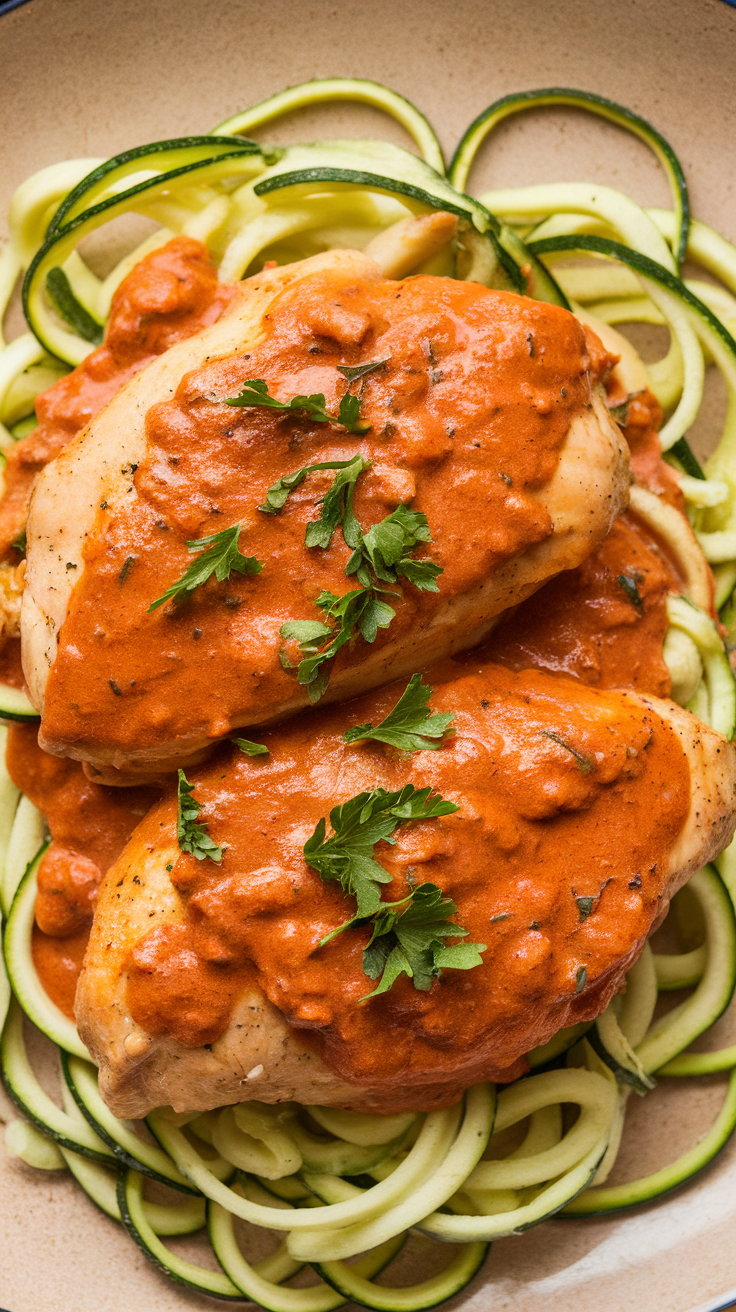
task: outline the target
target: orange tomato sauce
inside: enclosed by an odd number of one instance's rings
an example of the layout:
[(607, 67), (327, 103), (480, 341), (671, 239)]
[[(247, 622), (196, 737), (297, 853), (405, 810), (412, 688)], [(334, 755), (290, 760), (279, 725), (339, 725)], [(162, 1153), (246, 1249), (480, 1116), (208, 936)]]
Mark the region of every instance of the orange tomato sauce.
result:
[[(525, 1069), (524, 1054), (562, 1027), (593, 1017), (605, 1007), (637, 955), (666, 897), (669, 849), (690, 810), (689, 766), (675, 732), (645, 705), (542, 671), (514, 672), (476, 660), (474, 669), (449, 661), (429, 672), (433, 710), (454, 712), (456, 733), (437, 750), (407, 755), (378, 743), (344, 744), (342, 731), (355, 724), (382, 719), (403, 690), (403, 682), (262, 734), (272, 755), (250, 759), (231, 747), (191, 774), (210, 836), (225, 849), (220, 865), (181, 853), (169, 877), (185, 903), (184, 920), (151, 930), (132, 949), (128, 964), (127, 1007), (147, 1033), (173, 1036), (185, 1045), (213, 1044), (224, 1030), (245, 972), (254, 970), (262, 991), (341, 1077), (380, 1095), (383, 1110), (438, 1106), (478, 1079), (513, 1079)], [(374, 987), (361, 967), (370, 929), (350, 928), (321, 948), (319, 942), (354, 914), (355, 902), (305, 864), (302, 845), (331, 807), (375, 786), (394, 791), (408, 782), (433, 788), (460, 807), (455, 814), (398, 827), (395, 846), (380, 842), (375, 855), (393, 878), (381, 895), (392, 902), (428, 879), (457, 902), (457, 922), (469, 931), (469, 941), (487, 944), (483, 964), (468, 971), (446, 969), (425, 993), (402, 975), (388, 993), (361, 1004)], [(170, 792), (147, 818), (138, 835), (151, 853), (170, 844), (177, 806)]]
[[(249, 352), (212, 360), (183, 377), (174, 398), (151, 407), (146, 416), (147, 454), (133, 475), (138, 497), (127, 505), (101, 509), (84, 550), (85, 568), (73, 591), (46, 690), (43, 723), (44, 741), (139, 750), (173, 739), (220, 738), (236, 725), (263, 719), (263, 708), (290, 702), (297, 680), (281, 663), (280, 626), (287, 620), (320, 620), (316, 599), (323, 591), (346, 592), (345, 564), (351, 552), (337, 531), (328, 550), (307, 548), (303, 535), (334, 475), (314, 474), (289, 498), (288, 513), (263, 516), (257, 509), (278, 477), (309, 463), (349, 458), (358, 452), (373, 462), (356, 486), (354, 510), (364, 531), (403, 502), (426, 514), (435, 541), (420, 551), (442, 567), (440, 596), (405, 583), (391, 602), (397, 612), (389, 628), (379, 631), (373, 650), (401, 641), (508, 560), (551, 535), (551, 518), (537, 495), (554, 475), (570, 422), (590, 405), (592, 365), (582, 327), (567, 311), (469, 283), (428, 276), (375, 282), (334, 271), (307, 276), (278, 295), (266, 316), (266, 338)], [(322, 392), (333, 415), (348, 384), (337, 368), (375, 361), (387, 361), (361, 381), (362, 415), (372, 426), (365, 436), (262, 408), (231, 409), (223, 400), (237, 396), (247, 379), (263, 378), (278, 399)], [(264, 563), (262, 574), (206, 583), (180, 604), (170, 603), (149, 614), (149, 606), (181, 577), (193, 559), (185, 543), (243, 523), (238, 549)], [(367, 648), (360, 637), (337, 658), (342, 665), (361, 659)]]
[[(190, 562), (183, 543), (232, 522), (259, 501), (274, 478), (306, 461), (345, 457), (358, 449), (375, 461), (360, 483), (355, 508), (364, 527), (410, 498), (442, 531), (430, 552), (444, 564), (443, 591), (463, 588), (468, 577), (549, 533), (549, 523), (530, 493), (553, 474), (571, 414), (586, 402), (588, 361), (583, 335), (552, 307), (525, 302), (525, 317), (511, 316), (501, 293), (493, 332), (484, 338), (473, 318), (481, 289), (452, 283), (438, 308), (435, 279), (416, 279), (364, 291), (347, 306), (299, 291), (286, 296), (272, 323), (269, 340), (246, 362), (211, 365), (184, 379), (175, 398), (149, 414), (150, 459), (135, 473), (141, 504), (135, 522), (100, 518), (84, 572), (89, 584), (72, 606), (61, 641), (85, 639), (103, 614), (122, 687), (140, 677), (141, 693), (126, 696), (125, 713), (100, 681), (106, 672), (88, 656), (50, 686), (51, 714), (63, 723), (75, 698), (106, 733), (115, 720), (126, 743), (144, 740), (153, 705), (168, 721), (200, 715), (215, 734), (227, 731), (229, 708), (256, 663), (255, 697), (266, 680), (286, 679), (274, 662), (262, 671), (264, 634), (252, 632), (252, 609), (265, 603), (278, 618), (314, 618), (313, 596), (343, 578), (344, 545), (303, 561), (303, 530), (332, 475), (312, 476), (311, 496), (293, 495), (289, 516), (259, 522), (259, 554), (286, 555), (289, 585), (263, 600), (261, 578), (200, 589), (184, 612), (155, 616), (178, 660), (178, 675), (168, 681), (164, 712), (157, 699), (155, 659), (136, 628), (146, 607)], [(481, 653), (470, 653), (452, 666), (464, 689), (456, 713), (478, 718), (470, 671), (479, 661), (566, 673), (601, 690), (616, 686), (665, 695), (670, 685), (660, 650), (666, 626), (665, 594), (677, 579), (658, 546), (634, 520), (624, 515), (601, 548), (582, 566), (554, 580), (500, 624)], [(36, 402), (40, 426), (11, 450), (0, 512), (0, 539), (6, 552), (22, 527), (37, 473), (142, 366), (173, 343), (215, 321), (234, 292), (220, 286), (202, 245), (179, 237), (140, 262), (115, 294), (104, 345)], [(115, 790), (89, 782), (80, 764), (41, 753), (32, 728), (12, 728), (7, 761), (13, 778), (47, 816), (53, 842), (41, 866), (33, 955), (45, 988), (70, 1017), (100, 878), (157, 795), (147, 789)], [(215, 957), (230, 952), (225, 897), (209, 898), (215, 929), (204, 952), (203, 916), (192, 893), (192, 920), (168, 946), (167, 984), (160, 990), (165, 946), (150, 939), (136, 950), (131, 984), (142, 1016), (166, 1015), (188, 977), (200, 1011), (181, 1035), (194, 1042), (221, 1029), (234, 995)], [(267, 376), (278, 396), (323, 390), (333, 405), (335, 362), (384, 357), (398, 357), (399, 367), (368, 376), (363, 407), (377, 441), (277, 421), (267, 413), (201, 405), (204, 392), (235, 395), (246, 377)], [(626, 433), (640, 479), (675, 501), (680, 494), (656, 447), (657, 402), (644, 396), (630, 410)], [(267, 920), (273, 951), (294, 924), (274, 885), (262, 881), (246, 895), (258, 925)], [(503, 357), (507, 340), (533, 337), (537, 351), (516, 352), (515, 368), (494, 381), (476, 376), (479, 352)], [(515, 922), (520, 955), (506, 943), (502, 956), (518, 974), (542, 941)], [(317, 1013), (309, 1019), (309, 990), (298, 1005), (296, 975), (284, 987), (283, 1006), (298, 1024), (323, 1024)], [(358, 750), (379, 779), (398, 769), (390, 754), (366, 746)], [(307, 872), (325, 919), (344, 901)], [(423, 598), (410, 594), (394, 623), (421, 624)], [(4, 681), (22, 684), (16, 643), (2, 652)], [(141, 555), (121, 592), (118, 575), (133, 532)], [(412, 1026), (430, 1032), (425, 995), (409, 995)], [(416, 860), (439, 861), (437, 881), (456, 897), (441, 838), (437, 853)], [(361, 944), (349, 952), (352, 996), (366, 981), (358, 969)], [(405, 462), (402, 477), (384, 458), (387, 444), (400, 443)], [(593, 377), (604, 378), (611, 359), (593, 350)], [(408, 828), (393, 856), (423, 846)], [(618, 581), (621, 574), (633, 579), (642, 605), (634, 604)], [(573, 835), (582, 817), (563, 808), (558, 819)], [(265, 765), (235, 760), (236, 769), (262, 779)], [(649, 910), (639, 906), (630, 931), (642, 935)], [(208, 673), (220, 652), (228, 664), (216, 683)], [(335, 803), (321, 775), (321, 815)], [(457, 973), (453, 997), (465, 998), (469, 978)], [(480, 936), (490, 943), (509, 934), (500, 924)], [(330, 1031), (339, 1049), (345, 1038), (343, 1017)], [(409, 315), (395, 319), (395, 298), (409, 301)], [(523, 897), (516, 891), (514, 916), (522, 916)], [(251, 950), (239, 938), (234, 960)], [(605, 792), (609, 809), (620, 781)], [(505, 852), (502, 825), (493, 841)]]
[(74, 995), (102, 875), (117, 858), (129, 836), (156, 799), (158, 793), (148, 788), (110, 789), (89, 781), (79, 762), (50, 756), (38, 746), (36, 727), (15, 725), (9, 728), (6, 761), (12, 780), (44, 814), (52, 839), (39, 867), (35, 925), (33, 935), (33, 958), (46, 991), (69, 1017), (73, 1017)]
[(665, 697), (670, 693), (671, 679), (661, 651), (667, 627), (666, 598), (669, 590), (678, 590), (679, 580), (654, 538), (629, 514), (619, 516), (601, 547), (576, 569), (558, 575), (500, 623), (480, 650), (484, 657), (515, 669), (542, 668), (570, 675), (599, 688), (626, 688)]
[[(204, 245), (189, 238), (179, 236), (142, 259), (120, 285), (113, 296), (103, 344), (88, 355), (83, 362), (34, 401), (39, 426), (7, 450), (0, 510), (0, 559), (19, 559), (12, 545), (25, 529), (30, 497), (38, 474), (141, 368), (172, 345), (215, 321), (232, 298), (235, 289), (218, 283), (217, 274)], [(24, 688), (20, 657), (20, 639), (11, 639), (0, 652), (0, 681)]]
[[(179, 237), (144, 258), (124, 280), (113, 297), (104, 343), (35, 402), (39, 426), (8, 450), (4, 492), (0, 505), (0, 556), (8, 555), (25, 522), (29, 500), (37, 474), (97, 413), (135, 373), (170, 346), (215, 321), (233, 295), (233, 288), (219, 285), (216, 272), (202, 243)], [(66, 1014), (72, 1017), (76, 983), (82, 963), (100, 880), (157, 794), (141, 787), (120, 793), (89, 782), (78, 762), (51, 757), (38, 748), (35, 729), (15, 726), (10, 729), (7, 757), (11, 777), (45, 815), (53, 840), (41, 864), (32, 954), (45, 988)], [(23, 687), (19, 640), (7, 642), (0, 655), (0, 680), (16, 687)]]

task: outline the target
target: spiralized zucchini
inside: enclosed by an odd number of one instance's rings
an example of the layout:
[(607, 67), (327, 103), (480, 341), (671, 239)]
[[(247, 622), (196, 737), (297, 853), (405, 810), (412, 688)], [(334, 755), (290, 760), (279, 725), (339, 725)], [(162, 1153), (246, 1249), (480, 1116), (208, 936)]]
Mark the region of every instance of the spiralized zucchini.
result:
[[(692, 217), (680, 162), (662, 135), (631, 111), (592, 94), (556, 88), (504, 97), (479, 116), (464, 135), (447, 172), (436, 135), (424, 116), (398, 93), (364, 80), (324, 79), (289, 89), (225, 121), (206, 135), (147, 144), (107, 160), (71, 160), (43, 170), (21, 185), (10, 206), (10, 241), (0, 256), (0, 318), (20, 274), (29, 332), (0, 350), (0, 448), (29, 429), (36, 395), (88, 355), (100, 339), (115, 289), (138, 260), (179, 232), (204, 241), (223, 281), (239, 280), (271, 260), (283, 263), (335, 247), (367, 248), (389, 277), (427, 270), (518, 291), (571, 308), (604, 334), (625, 323), (665, 324), (671, 341), (664, 359), (646, 367), (624, 338), (618, 377), (632, 394), (649, 386), (666, 412), (661, 444), (679, 477), (689, 519), (643, 487), (632, 487), (632, 510), (675, 558), (683, 593), (668, 599), (669, 630), (664, 647), (676, 698), (730, 738), (736, 724), (736, 686), (714, 609), (710, 562), (716, 569), (716, 602), (730, 635), (736, 626), (736, 247)], [(159, 1108), (144, 1124), (118, 1121), (108, 1110), (74, 1025), (46, 999), (32, 963), (31, 940), (38, 849), (45, 839), (44, 820), (0, 767), (0, 885), (7, 973), (0, 972), (0, 1019), (9, 1003), (1, 1050), (5, 1085), (24, 1118), (9, 1130), (11, 1150), (49, 1170), (65, 1165), (97, 1206), (124, 1225), (149, 1259), (175, 1280), (223, 1301), (250, 1299), (275, 1312), (327, 1312), (349, 1300), (388, 1312), (417, 1312), (457, 1293), (478, 1272), (492, 1238), (518, 1233), (556, 1213), (570, 1217), (634, 1206), (682, 1183), (711, 1160), (736, 1125), (736, 1073), (714, 1126), (691, 1151), (655, 1174), (625, 1185), (606, 1186), (624, 1132), (627, 1101), (633, 1090), (647, 1098), (661, 1076), (685, 1077), (736, 1068), (736, 1045), (713, 1053), (685, 1052), (727, 1006), (736, 980), (736, 848), (718, 861), (725, 884), (711, 867), (696, 874), (689, 886), (704, 925), (703, 940), (680, 953), (642, 953), (621, 994), (598, 1021), (565, 1029), (529, 1056), (531, 1074), (502, 1090), (477, 1084), (453, 1107), (427, 1114), (383, 1117), (291, 1104), (274, 1108), (253, 1102), (188, 1117)], [(570, 104), (608, 119), (645, 140), (667, 171), (674, 208), (644, 210), (619, 191), (582, 183), (493, 191), (476, 198), (464, 191), (477, 148), (506, 117), (536, 105)], [(355, 100), (385, 111), (405, 127), (420, 156), (378, 140), (322, 142), (284, 148), (258, 144), (248, 138), (288, 111), (337, 100)], [(157, 229), (100, 279), (86, 263), (79, 244), (126, 213), (153, 220)], [(411, 1287), (375, 1281), (399, 1254), (409, 1228), (453, 1245), (441, 1272)], [(685, 437), (701, 405), (708, 364), (719, 369), (728, 390), (728, 410), (720, 442), (702, 470)], [(61, 1048), (60, 1106), (39, 1083), (25, 1049), (24, 1012)], [(180, 1259), (161, 1238), (204, 1229), (222, 1271)], [(250, 1262), (234, 1227), (234, 1218), (274, 1231), (281, 1241), (269, 1258)], [(448, 210), (458, 222), (438, 238), (438, 227), (412, 221)], [(691, 989), (684, 1001), (654, 1021), (657, 997)], [(151, 1180), (174, 1189), (174, 1203), (154, 1203), (144, 1196)], [(720, 282), (679, 278), (685, 255)], [(318, 1283), (299, 1289), (289, 1283), (307, 1263)], [(19, 719), (33, 711), (18, 702)]]

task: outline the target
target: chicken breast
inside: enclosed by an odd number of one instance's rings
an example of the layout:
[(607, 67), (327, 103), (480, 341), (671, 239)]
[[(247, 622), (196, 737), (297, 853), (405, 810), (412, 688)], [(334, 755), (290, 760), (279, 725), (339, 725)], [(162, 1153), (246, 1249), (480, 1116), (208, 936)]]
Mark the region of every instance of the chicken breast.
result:
[[(454, 729), (436, 750), (405, 751), (371, 738), (345, 743), (348, 728), (376, 726), (397, 702), (403, 682), (262, 734), (269, 755), (252, 756), (230, 745), (189, 777), (210, 854), (181, 852), (177, 840), (177, 800), (170, 792), (139, 826), (103, 884), (75, 1004), (79, 1031), (100, 1069), (100, 1089), (116, 1116), (138, 1117), (160, 1103), (191, 1112), (252, 1098), (266, 1102), (289, 1100), (385, 1112), (443, 1106), (478, 1079), (516, 1079), (526, 1068), (524, 1054), (567, 1026), (602, 1012), (680, 885), (730, 841), (736, 820), (736, 747), (673, 703), (629, 692), (600, 691), (546, 671), (515, 672), (463, 658), (430, 671), (432, 711), (454, 715)], [(320, 854), (324, 831), (305, 847), (329, 813), (339, 850), (375, 857), (391, 881), (380, 889), (384, 902), (396, 903), (430, 883), (453, 901), (443, 910), (476, 947), (465, 968), (438, 967), (432, 956), (427, 979), (400, 974), (388, 990), (369, 999), (381, 973), (366, 950), (372, 927), (364, 920), (330, 936), (355, 915), (356, 905)], [(360, 821), (332, 809), (362, 795), (356, 810), (411, 784), (455, 804), (451, 814), (397, 822), (392, 842), (360, 840)]]
[[(251, 278), (219, 322), (167, 351), (136, 376), (38, 478), (28, 522), (28, 562), (22, 618), (23, 664), (32, 699), (42, 714), (41, 743), (48, 751), (86, 761), (102, 782), (132, 782), (202, 759), (218, 739), (236, 727), (274, 722), (310, 703), (302, 661), (335, 638), (353, 637), (320, 668), (324, 701), (352, 696), (415, 668), (480, 641), (501, 614), (560, 571), (574, 567), (599, 544), (628, 499), (628, 467), (622, 439), (595, 386), (608, 357), (597, 349), (592, 365), (582, 326), (563, 309), (451, 279), (422, 276), (392, 283), (364, 254), (338, 250)], [(320, 517), (335, 472), (319, 468), (296, 480), (278, 508), (266, 501), (268, 489), (295, 471), (359, 456), (365, 464), (352, 485), (351, 508), (363, 533), (406, 507), (426, 518), (418, 537), (406, 536), (397, 569), (360, 576), (374, 586), (371, 618), (360, 626), (325, 610), (357, 584), (351, 551), (338, 530), (308, 547), (304, 531)], [(364, 433), (299, 412), (226, 405), (255, 377), (280, 401), (322, 394), (324, 412), (335, 417), (347, 388), (358, 400)], [(210, 581), (179, 593), (175, 586), (214, 535), (239, 524), (238, 546)], [(307, 652), (281, 633), (294, 620), (322, 633)]]

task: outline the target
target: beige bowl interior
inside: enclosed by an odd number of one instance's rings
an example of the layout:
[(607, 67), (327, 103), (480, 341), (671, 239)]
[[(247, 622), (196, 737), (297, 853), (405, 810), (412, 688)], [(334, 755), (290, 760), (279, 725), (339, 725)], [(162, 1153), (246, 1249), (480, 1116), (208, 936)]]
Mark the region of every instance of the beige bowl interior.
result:
[[(104, 156), (147, 141), (207, 130), (222, 119), (284, 87), (313, 77), (360, 76), (379, 80), (412, 98), (431, 119), (448, 154), (474, 116), (502, 93), (542, 86), (575, 86), (613, 97), (651, 119), (670, 139), (686, 168), (695, 214), (736, 241), (736, 11), (717, 0), (492, 0), (410, 0), (336, 5), (297, 0), (175, 0), (32, 0), (0, 18), (0, 213), (18, 182), (40, 167), (65, 158)], [(728, 1305), (728, 1290), (736, 1297), (736, 1140), (704, 1175), (664, 1202), (615, 1219), (552, 1223), (495, 1244), (484, 1273), (451, 1305), (475, 1312), (494, 1308), (520, 1312), (625, 1312), (694, 1312)], [(95, 1209), (67, 1175), (36, 1172), (8, 1158), (0, 1142), (0, 1312), (161, 1312), (216, 1305), (160, 1278), (117, 1225)], [(479, 157), (473, 188), (581, 179), (620, 187), (642, 203), (668, 205), (667, 184), (644, 145), (611, 126), (574, 111), (533, 112), (500, 129)], [(726, 1076), (682, 1083), (671, 1080), (631, 1108), (625, 1144), (614, 1179), (624, 1180), (658, 1168), (693, 1144), (712, 1122), (725, 1092)], [(267, 137), (280, 142), (335, 136), (383, 135), (403, 144), (402, 130), (370, 109), (337, 106), (284, 119)], [(697, 445), (707, 449), (720, 402), (717, 395), (699, 427)], [(736, 1015), (720, 1022), (710, 1047), (736, 1039)], [(0, 1119), (15, 1113), (0, 1093)], [(414, 1279), (426, 1269), (417, 1255)]]

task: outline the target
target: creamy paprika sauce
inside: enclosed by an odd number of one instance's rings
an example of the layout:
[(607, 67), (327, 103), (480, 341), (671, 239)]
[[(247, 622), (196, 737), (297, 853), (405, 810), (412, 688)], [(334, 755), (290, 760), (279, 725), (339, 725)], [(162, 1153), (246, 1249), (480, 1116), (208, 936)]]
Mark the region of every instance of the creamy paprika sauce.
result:
[[(627, 688), (660, 696), (669, 695), (669, 674), (661, 653), (667, 625), (665, 602), (667, 591), (679, 583), (648, 533), (631, 516), (621, 516), (603, 546), (578, 568), (547, 584), (498, 627), (479, 651), (457, 657), (459, 669), (486, 659), (513, 669), (538, 668), (565, 673), (600, 688)], [(102, 787), (87, 780), (80, 763), (50, 757), (38, 748), (33, 728), (12, 728), (9, 766), (16, 782), (49, 818), (54, 835), (58, 825), (58, 790), (60, 781), (73, 779), (78, 796), (93, 798), (101, 816), (107, 813), (124, 815), (128, 791)], [(73, 1014), (74, 991), (81, 968), (91, 919), (69, 937), (56, 924), (53, 936), (36, 927), (33, 954), (47, 991), (69, 1016)], [(74, 790), (65, 794), (70, 804), (65, 819), (67, 843), (77, 850), (87, 851), (81, 825), (76, 833)], [(222, 1014), (222, 979), (215, 971), (208, 983), (216, 992), (209, 1005), (214, 1015)], [(68, 889), (76, 902), (71, 868), (67, 866), (60, 895), (63, 905)], [(619, 581), (622, 575), (633, 581), (642, 605), (636, 605)], [(167, 970), (172, 979), (179, 970), (180, 955), (173, 953)], [(46, 894), (41, 890), (38, 924), (49, 924), (41, 904)], [(136, 798), (156, 795), (143, 789), (134, 789)], [(198, 988), (202, 1008), (206, 980), (201, 979)], [(20, 744), (24, 744), (25, 766), (19, 756)], [(130, 817), (135, 825), (138, 800)], [(237, 997), (233, 979), (231, 1001)]]
[[(586, 683), (600, 688), (626, 688), (665, 697), (671, 692), (671, 678), (663, 657), (663, 644), (668, 625), (666, 602), (669, 591), (680, 591), (680, 581), (655, 540), (635, 518), (627, 514), (618, 517), (603, 545), (576, 569), (558, 575), (527, 600), (510, 617), (502, 619), (480, 651), (483, 657), (515, 669), (542, 668), (572, 675)], [(464, 658), (472, 663), (473, 653)]]
[[(142, 1025), (198, 1045), (221, 1034), (242, 980), (256, 972), (269, 996), (347, 1078), (377, 1080), (394, 1036), (410, 1036), (410, 1068), (421, 1083), (433, 1063), (452, 1070), (455, 1024), (460, 1048), (495, 1024), (513, 982), (524, 979), (508, 1045), (497, 1060), (513, 1071), (520, 1013), (528, 1007), (536, 1032), (549, 1011), (553, 1028), (599, 1010), (619, 958), (642, 940), (653, 917), (666, 847), (682, 819), (684, 765), (669, 730), (654, 716), (655, 735), (626, 705), (604, 731), (592, 712), (571, 720), (555, 684), (545, 685), (535, 720), (520, 689), (530, 677), (482, 669), (473, 653), (446, 668), (434, 708), (454, 710), (461, 733), (420, 766), (376, 745), (343, 746), (336, 711), (268, 736), (273, 756), (256, 762), (224, 755), (224, 779), (203, 775), (196, 789), (228, 849), (221, 868), (182, 857), (172, 875), (188, 909), (182, 923), (146, 937), (132, 953), (129, 998)], [(193, 714), (222, 734), (244, 676), (259, 690), (273, 678), (274, 630), (286, 618), (315, 618), (314, 596), (344, 578), (345, 546), (304, 555), (303, 532), (333, 474), (317, 474), (290, 498), (288, 515), (269, 520), (251, 513), (276, 477), (307, 462), (369, 453), (374, 464), (359, 482), (355, 507), (364, 528), (411, 498), (441, 530), (442, 544), (427, 549), (443, 566), (442, 589), (461, 590), (470, 576), (549, 534), (551, 524), (532, 494), (552, 476), (571, 416), (587, 402), (589, 379), (605, 379), (612, 360), (593, 348), (590, 362), (581, 332), (554, 308), (525, 301), (522, 318), (499, 295), (492, 324), (478, 322), (480, 289), (442, 281), (446, 297), (429, 295), (437, 280), (419, 279), (367, 291), (345, 304), (292, 293), (276, 309), (266, 343), (248, 358), (205, 367), (184, 379), (174, 400), (152, 410), (148, 422), (149, 457), (135, 475), (140, 504), (126, 521), (101, 515), (62, 642), (96, 641), (49, 691), (61, 719), (72, 701), (105, 733), (116, 719), (127, 742), (145, 740), (146, 724)], [(454, 972), (426, 995), (400, 980), (388, 999), (354, 1006), (372, 986), (360, 969), (365, 932), (352, 931), (316, 954), (313, 943), (351, 911), (345, 899), (306, 867), (292, 840), (294, 817), (310, 811), (309, 826), (352, 789), (400, 786), (408, 771), (464, 802), (458, 816), (404, 828), (396, 848), (380, 850), (400, 896), (410, 878), (431, 878), (459, 902), (458, 921), (488, 946), (495, 974)], [(666, 694), (669, 680), (661, 655), (667, 589), (678, 583), (656, 543), (630, 517), (621, 517), (604, 545), (584, 565), (550, 583), (500, 626), (481, 655), (503, 666), (563, 671), (586, 683)], [(155, 355), (215, 320), (230, 299), (199, 243), (180, 237), (142, 260), (115, 293), (104, 345), (36, 402), (40, 427), (11, 450), (0, 514), (0, 546), (6, 555), (23, 526), (37, 472)], [(10, 775), (47, 817), (53, 840), (41, 865), (32, 954), (45, 989), (70, 1017), (100, 879), (157, 796), (151, 789), (107, 789), (89, 781), (79, 764), (42, 753), (32, 727), (9, 730)], [(288, 562), (288, 580), (264, 596), (261, 577), (200, 589), (187, 605), (145, 619), (146, 606), (190, 564), (185, 540), (256, 518), (259, 556)], [(208, 397), (236, 394), (248, 377), (265, 376), (278, 397), (322, 390), (336, 409), (335, 365), (386, 357), (391, 364), (364, 379), (363, 413), (374, 423), (369, 440), (256, 411), (231, 410)], [(626, 434), (639, 480), (677, 502), (676, 482), (658, 454), (656, 402), (645, 395), (630, 402)], [(588, 776), (537, 725), (559, 702), (559, 723), (597, 757)], [(425, 598), (405, 586), (397, 623), (420, 625)], [(355, 704), (355, 716), (379, 718), (397, 696), (391, 688)], [(1, 654), (3, 680), (21, 686), (17, 643), (9, 642)], [(591, 896), (605, 914), (586, 926), (577, 920), (576, 896)], [(124, 716), (104, 680), (111, 659), (126, 697)], [(578, 859), (581, 876), (562, 888), (561, 849)], [(144, 635), (152, 622), (165, 638), (167, 665)], [(570, 971), (584, 964), (589, 983), (570, 997)], [(607, 842), (617, 854), (613, 884), (606, 884)], [(281, 849), (290, 855), (283, 869), (268, 864)], [(392, 1088), (398, 1078), (399, 1056), (385, 1073)], [(270, 607), (272, 629), (253, 624)], [(121, 585), (133, 538), (136, 558)], [(638, 603), (618, 580), (633, 579)], [(216, 686), (209, 672), (224, 651)], [(640, 814), (649, 826), (633, 839)], [(243, 793), (244, 812), (228, 806)]]
[[(341, 735), (350, 725), (382, 719), (404, 689), (401, 683), (262, 735), (271, 755), (254, 759), (228, 748), (192, 775), (211, 838), (225, 848), (220, 865), (181, 853), (169, 876), (182, 901), (182, 919), (153, 929), (134, 945), (128, 963), (127, 1004), (134, 1019), (150, 1034), (175, 1036), (184, 1045), (212, 1044), (224, 1032), (237, 991), (254, 972), (265, 995), (313, 1044), (341, 1078), (385, 1093), (385, 1110), (438, 1105), (480, 1078), (512, 1079), (524, 1070), (523, 1055), (561, 1027), (598, 1014), (618, 987), (664, 904), (670, 850), (691, 804), (689, 767), (678, 738), (656, 713), (620, 694), (605, 693), (546, 672), (516, 672), (480, 663), (472, 670), (448, 661), (430, 672), (433, 710), (453, 712), (456, 732), (437, 750), (407, 755), (379, 743), (345, 744)], [(395, 846), (380, 842), (375, 854), (393, 879), (381, 889), (384, 900), (394, 902), (423, 881), (432, 881), (457, 903), (456, 922), (469, 930), (469, 940), (486, 944), (481, 965), (467, 971), (446, 969), (425, 993), (402, 975), (387, 994), (361, 1002), (375, 986), (361, 968), (370, 930), (351, 927), (323, 947), (319, 941), (355, 914), (355, 901), (308, 866), (301, 849), (317, 823), (334, 805), (378, 786), (394, 791), (408, 782), (433, 788), (460, 807), (453, 815), (399, 826)], [(176, 822), (176, 800), (169, 794), (150, 813), (138, 834), (149, 850), (169, 853)], [(129, 896), (126, 876), (116, 896)]]
[[(2, 496), (0, 500), (0, 559), (20, 559), (13, 545), (24, 532), (31, 493), (38, 474), (140, 369), (171, 346), (214, 322), (233, 297), (234, 287), (221, 285), (204, 245), (189, 238), (179, 236), (142, 259), (120, 285), (113, 296), (103, 344), (87, 356), (83, 362), (34, 401), (38, 427), (6, 450)], [(20, 639), (9, 639), (0, 652), (0, 681), (22, 689), (24, 685), (20, 656)]]
[(6, 761), (12, 780), (44, 814), (52, 839), (40, 864), (32, 947), (34, 962), (45, 989), (69, 1017), (73, 1018), (74, 996), (102, 876), (117, 858), (131, 833), (158, 796), (147, 788), (110, 789), (89, 781), (79, 762), (53, 757), (38, 748), (36, 727), (15, 725), (9, 727)]
[[(249, 352), (206, 363), (183, 378), (173, 399), (151, 406), (146, 415), (147, 455), (133, 475), (137, 497), (112, 509), (103, 504), (84, 550), (85, 568), (73, 591), (46, 691), (43, 728), (45, 741), (140, 751), (171, 738), (218, 738), (238, 724), (263, 717), (263, 705), (283, 705), (296, 692), (296, 673), (283, 668), (280, 629), (286, 620), (321, 620), (316, 601), (322, 592), (345, 593), (348, 550), (338, 530), (329, 549), (307, 548), (303, 536), (334, 476), (331, 470), (310, 475), (278, 515), (259, 513), (269, 487), (282, 476), (309, 463), (348, 459), (358, 452), (373, 463), (357, 482), (353, 508), (364, 531), (403, 503), (426, 514), (434, 542), (413, 553), (442, 567), (439, 597), (402, 580), (390, 629), (379, 630), (375, 646), (399, 642), (507, 561), (550, 535), (553, 523), (538, 494), (554, 475), (571, 420), (591, 405), (591, 364), (582, 327), (570, 314), (556, 307), (454, 280), (421, 276), (402, 282), (374, 281), (334, 271), (307, 276), (278, 295), (266, 317), (266, 338)], [(335, 426), (262, 408), (231, 409), (223, 400), (237, 396), (248, 379), (264, 379), (279, 400), (322, 392), (333, 415), (348, 384), (337, 369), (376, 361), (386, 362), (360, 380), (361, 415), (372, 427), (362, 438)], [(242, 523), (239, 550), (262, 561), (262, 573), (209, 583), (149, 614), (149, 606), (180, 578), (193, 560), (186, 543)], [(360, 661), (366, 644), (359, 638), (337, 658), (340, 663)], [(296, 664), (300, 657), (294, 642), (285, 654)]]
[(113, 296), (103, 344), (87, 356), (82, 363), (34, 401), (39, 427), (7, 449), (3, 496), (0, 502), (0, 558), (4, 557), (25, 527), (29, 499), (37, 474), (86, 425), (136, 372), (172, 345), (215, 321), (234, 294), (234, 288), (220, 284), (204, 245), (189, 238), (179, 236), (142, 259), (120, 285)]

